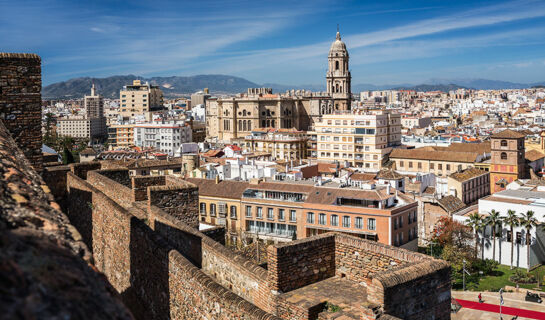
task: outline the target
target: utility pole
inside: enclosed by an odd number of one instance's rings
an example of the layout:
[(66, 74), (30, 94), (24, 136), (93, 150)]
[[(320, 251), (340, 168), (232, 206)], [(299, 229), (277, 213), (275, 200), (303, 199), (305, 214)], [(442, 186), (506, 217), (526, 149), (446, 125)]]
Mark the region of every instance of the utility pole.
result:
[(470, 275), (470, 274), (466, 269), (466, 261), (464, 258), (463, 263), (463, 291), (467, 290), (466, 289), (465, 280), (465, 274)]

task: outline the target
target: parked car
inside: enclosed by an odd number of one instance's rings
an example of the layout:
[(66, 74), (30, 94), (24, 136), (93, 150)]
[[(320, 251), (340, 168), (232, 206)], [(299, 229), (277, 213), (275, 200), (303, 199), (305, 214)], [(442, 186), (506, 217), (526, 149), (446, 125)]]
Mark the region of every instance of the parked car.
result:
[(527, 293), (525, 297), (525, 301), (527, 301), (541, 303), (542, 301), (541, 297), (538, 294), (534, 293), (530, 293), (528, 290)]

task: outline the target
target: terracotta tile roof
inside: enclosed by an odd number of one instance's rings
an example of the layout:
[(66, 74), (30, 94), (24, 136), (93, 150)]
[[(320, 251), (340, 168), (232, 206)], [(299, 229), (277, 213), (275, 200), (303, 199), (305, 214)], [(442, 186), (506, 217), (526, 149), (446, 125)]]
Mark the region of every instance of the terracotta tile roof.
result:
[(144, 168), (160, 167), (169, 166), (181, 166), (183, 162), (184, 159), (180, 158), (173, 158), (169, 160), (156, 160), (140, 159), (133, 161), (125, 166), (129, 169)]
[(217, 184), (215, 180), (210, 179), (190, 178), (186, 178), (186, 180), (198, 186), (199, 190), (199, 194), (205, 196), (214, 196), (222, 198), (240, 199), (244, 190), (248, 189), (249, 183), (247, 182), (228, 180), (220, 181)]
[(521, 133), (510, 129), (507, 129), (491, 136), (491, 138), (504, 139), (510, 139), (523, 138), (526, 136), (525, 135)]
[(449, 213), (453, 213), (462, 209), (465, 208), (465, 204), (458, 198), (452, 195), (448, 195), (438, 200), (439, 205)]
[(203, 156), (208, 157), (217, 157), (223, 155), (223, 150), (219, 149), (214, 149), (216, 150), (209, 150), (204, 153)]
[(335, 200), (340, 197), (356, 199), (377, 200), (383, 200), (387, 199), (393, 195), (386, 194), (386, 189), (365, 190), (353, 189), (328, 188), (320, 187), (315, 187), (309, 194), (307, 198), (306, 203), (310, 203), (331, 205), (335, 204)]
[(377, 177), (379, 179), (393, 180), (394, 179), (402, 179), (403, 177), (404, 176), (400, 174), (394, 170), (385, 169), (378, 172)]
[(479, 155), (479, 153), (475, 152), (467, 152), (445, 151), (437, 151), (423, 150), (426, 148), (419, 148), (415, 149), (393, 149), (390, 155), (390, 159), (402, 159), (400, 160), (409, 159), (437, 161), (460, 162), (465, 163), (474, 163)]
[(463, 182), (482, 175), (487, 173), (486, 171), (472, 167), (463, 171), (454, 173), (450, 175), (450, 177), (460, 182)]
[(545, 157), (545, 154), (542, 153), (534, 149), (531, 150), (526, 152), (525, 153), (525, 159), (531, 162), (536, 161)]
[(435, 187), (428, 186), (423, 192), (425, 194), (431, 194), (431, 195), (435, 194), (436, 189), (435, 188)]
[(353, 173), (350, 177), (351, 180), (358, 181), (365, 181), (374, 180), (376, 176), (376, 174), (372, 173)]

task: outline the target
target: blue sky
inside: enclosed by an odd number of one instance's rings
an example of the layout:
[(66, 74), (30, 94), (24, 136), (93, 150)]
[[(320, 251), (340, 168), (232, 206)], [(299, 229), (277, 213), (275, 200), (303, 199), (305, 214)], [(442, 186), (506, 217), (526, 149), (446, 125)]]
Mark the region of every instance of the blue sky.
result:
[(16, 0), (0, 0), (0, 51), (39, 53), (43, 60), (43, 80), (45, 84), (82, 76), (103, 77), (122, 74), (157, 76), (208, 74), (226, 74), (244, 77), (257, 83), (320, 84), (324, 82), (329, 45), (334, 40), (337, 23), (350, 54), (350, 65), (354, 84), (363, 83), (377, 84), (422, 83), (434, 78), (482, 78), (526, 83), (545, 81), (545, 1), (528, 0), (514, 1), (339, 1), (332, 0), (290, 1), (201, 0), (197, 1), (118, 1), (42, 0), (38, 1)]

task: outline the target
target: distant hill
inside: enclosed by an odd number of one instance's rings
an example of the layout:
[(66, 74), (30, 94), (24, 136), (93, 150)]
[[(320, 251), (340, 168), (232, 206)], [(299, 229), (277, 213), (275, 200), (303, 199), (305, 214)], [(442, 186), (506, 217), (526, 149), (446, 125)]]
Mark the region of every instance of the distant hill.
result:
[(55, 83), (44, 87), (42, 91), (42, 96), (47, 99), (58, 98), (80, 98), (89, 93), (92, 83), (95, 83), (98, 92), (105, 97), (110, 98), (115, 98), (119, 96), (119, 90), (125, 85), (131, 84), (133, 80), (140, 79), (160, 86), (166, 97), (174, 97), (191, 94), (204, 88), (209, 88), (211, 93), (221, 94), (245, 92), (249, 88), (262, 86), (242, 78), (228, 75), (200, 75), (184, 77), (175, 76), (167, 77), (154, 77), (148, 78), (132, 75), (124, 75), (122, 76), (113, 76), (105, 78), (92, 78), (88, 77), (71, 79), (66, 81)]
[[(246, 92), (247, 88), (270, 87), (275, 92), (283, 92), (293, 89), (302, 89), (314, 91), (325, 91), (325, 84), (289, 85), (285, 85), (272, 83), (258, 84), (239, 77), (227, 75), (210, 75), (155, 77), (148, 78), (132, 75), (119, 75), (105, 78), (76, 78), (48, 85), (43, 88), (42, 95), (45, 99), (62, 98), (81, 98), (90, 92), (91, 83), (95, 83), (99, 93), (108, 98), (117, 98), (120, 90), (124, 85), (131, 84), (133, 80), (140, 79), (160, 86), (166, 97), (177, 97), (190, 94), (208, 87), (212, 94), (230, 94)], [(352, 84), (352, 92), (356, 94), (362, 91), (372, 90), (387, 90), (391, 89), (402, 90), (431, 91), (441, 91), (446, 92), (462, 88), (468, 88), (488, 90), (493, 89), (514, 89), (527, 88), (545, 85), (545, 82), (541, 82), (526, 84), (494, 80), (480, 79), (431, 79), (424, 84), (417, 85), (411, 84), (382, 85), (364, 84)]]
[(421, 84), (419, 85), (408, 87), (397, 87), (392, 89), (397, 90), (413, 90), (419, 92), (436, 91), (440, 91), (445, 92), (454, 91), (458, 89), (468, 89), (468, 88), (453, 84), (441, 85), (443, 84), (433, 85), (425, 84)]

